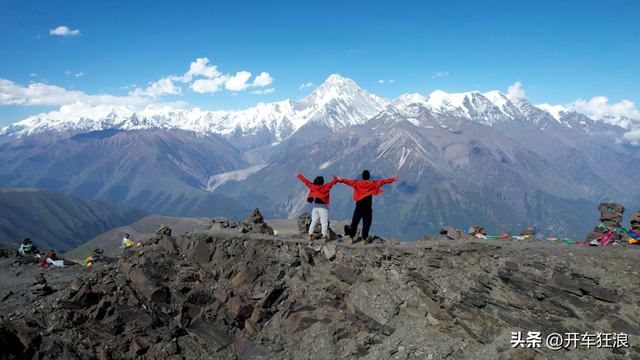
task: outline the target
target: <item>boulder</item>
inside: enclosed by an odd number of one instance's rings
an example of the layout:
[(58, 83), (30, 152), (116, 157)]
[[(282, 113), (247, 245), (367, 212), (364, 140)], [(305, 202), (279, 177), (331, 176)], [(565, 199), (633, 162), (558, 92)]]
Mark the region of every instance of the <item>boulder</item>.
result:
[(252, 305), (248, 304), (241, 296), (237, 295), (228, 300), (226, 305), (230, 312), (236, 317), (242, 318), (246, 318), (250, 317), (254, 309)]
[(530, 235), (535, 235), (535, 231), (533, 227), (529, 227), (525, 229), (520, 233), (521, 236)]
[(318, 321), (318, 320), (309, 313), (304, 311), (295, 313), (288, 318), (285, 325), (286, 327), (286, 331), (290, 334), (299, 331), (305, 330), (313, 324)]
[(267, 350), (260, 346), (255, 344), (251, 341), (245, 338), (239, 338), (235, 343), (235, 348), (238, 358), (242, 360), (246, 360), (252, 358), (268, 358), (271, 354)]
[(477, 234), (486, 235), (486, 232), (482, 226), (477, 226), (471, 226), (468, 230), (468, 234), (473, 236)]

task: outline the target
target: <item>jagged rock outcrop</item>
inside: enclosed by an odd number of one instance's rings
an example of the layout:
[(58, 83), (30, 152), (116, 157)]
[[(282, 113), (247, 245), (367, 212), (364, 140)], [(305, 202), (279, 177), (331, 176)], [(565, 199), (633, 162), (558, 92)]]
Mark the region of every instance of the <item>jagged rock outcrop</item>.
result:
[(210, 225), (205, 229), (209, 230), (222, 229), (228, 228), (235, 229), (240, 233), (257, 233), (274, 235), (273, 229), (264, 222), (264, 219), (258, 208), (254, 208), (249, 218), (244, 221), (235, 222), (231, 221), (227, 218), (220, 218), (212, 219)]
[[(618, 359), (640, 357), (640, 348), (634, 346), (640, 338), (640, 314), (635, 303), (640, 293), (637, 275), (640, 270), (635, 247), (581, 247), (542, 242), (535, 243), (474, 238), (474, 242), (447, 239), (442, 245), (429, 241), (397, 244), (359, 245), (312, 242), (295, 238), (233, 234), (228, 231), (213, 231), (172, 236), (166, 228), (138, 246), (126, 248), (112, 263), (98, 262), (85, 273), (77, 267), (53, 269), (57, 272), (70, 271), (82, 276), (47, 296), (39, 297), (17, 309), (5, 309), (0, 298), (0, 344), (7, 355), (20, 358), (189, 359), (248, 359), (421, 358), (444, 359), (589, 358)], [(583, 347), (554, 351), (547, 348), (512, 348), (512, 332), (540, 332), (543, 338), (552, 333), (627, 333), (630, 347), (603, 348)], [(17, 272), (11, 260), (0, 260), (0, 275)], [(36, 267), (23, 265), (25, 271)], [(8, 297), (19, 299), (19, 293)]]

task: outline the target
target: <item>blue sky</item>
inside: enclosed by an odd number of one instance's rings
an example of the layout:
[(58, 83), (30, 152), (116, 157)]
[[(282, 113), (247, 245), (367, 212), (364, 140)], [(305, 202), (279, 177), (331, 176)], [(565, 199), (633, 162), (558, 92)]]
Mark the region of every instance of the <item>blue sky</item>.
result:
[[(57, 110), (64, 104), (87, 99), (95, 104), (127, 101), (136, 95), (148, 102), (179, 102), (185, 108), (198, 107), (205, 110), (225, 110), (249, 108), (259, 103), (303, 98), (335, 72), (352, 79), (362, 88), (381, 97), (394, 98), (405, 93), (419, 93), (426, 96), (437, 89), (449, 92), (506, 90), (511, 84), (521, 82), (527, 98), (534, 103), (567, 104), (600, 96), (608, 97), (604, 110), (624, 100), (640, 104), (640, 2), (550, 1), (460, 1), (438, 2), (412, 1), (331, 1), (261, 2), (239, 1), (125, 1), (94, 2), (66, 1), (42, 2), (2, 0), (0, 16), (0, 127), (39, 113)], [(209, 60), (189, 80), (183, 83), (192, 63), (205, 58)], [(636, 117), (636, 107), (625, 103), (617, 109)], [(173, 88), (149, 87), (162, 79), (169, 79)], [(196, 77), (209, 81), (207, 86), (194, 87)], [(581, 111), (589, 112), (588, 103)], [(219, 90), (214, 91), (216, 78)], [(32, 84), (39, 86), (26, 90)]]

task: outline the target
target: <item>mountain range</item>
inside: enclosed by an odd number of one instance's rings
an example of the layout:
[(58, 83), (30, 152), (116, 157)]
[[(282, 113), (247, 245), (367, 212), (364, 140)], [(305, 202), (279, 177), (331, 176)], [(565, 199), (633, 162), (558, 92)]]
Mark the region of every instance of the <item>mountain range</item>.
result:
[(0, 241), (15, 244), (19, 244), (22, 238), (29, 237), (40, 250), (45, 252), (52, 248), (58, 252), (66, 252), (83, 244), (100, 234), (113, 228), (128, 225), (148, 216), (147, 212), (124, 205), (79, 198), (54, 191), (39, 189), (0, 187)]
[[(146, 108), (142, 113), (126, 108), (115, 108), (108, 114), (76, 115), (62, 112), (32, 117), (0, 130), (0, 184), (21, 187), (42, 187), (80, 196), (127, 204), (160, 215), (183, 216), (225, 216), (241, 218), (255, 205), (272, 216), (295, 218), (305, 207), (305, 189), (294, 174), (355, 177), (365, 168), (380, 178), (400, 174), (399, 182), (387, 186), (374, 203), (375, 233), (411, 240), (449, 224), (463, 228), (477, 223), (493, 231), (515, 230), (532, 225), (547, 234), (580, 239), (597, 223), (597, 202), (613, 200), (631, 208), (640, 206), (640, 185), (632, 180), (640, 168), (639, 150), (624, 140), (625, 128), (593, 119), (560, 106), (539, 105), (497, 91), (454, 94), (436, 91), (427, 97), (410, 93), (391, 100), (379, 98), (358, 87), (354, 81), (334, 75), (300, 102), (288, 100), (234, 112)], [(337, 186), (332, 193), (331, 218), (348, 219), (353, 206), (347, 186)]]

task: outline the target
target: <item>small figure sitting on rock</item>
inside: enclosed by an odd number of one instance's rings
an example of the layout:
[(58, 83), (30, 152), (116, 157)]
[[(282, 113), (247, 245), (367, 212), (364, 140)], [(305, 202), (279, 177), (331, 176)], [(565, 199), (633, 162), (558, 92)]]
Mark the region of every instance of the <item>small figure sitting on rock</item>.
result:
[(123, 240), (122, 244), (122, 248), (125, 248), (134, 245), (135, 242), (134, 241), (130, 236), (131, 235), (127, 233), (124, 237)]
[(95, 247), (90, 257), (87, 258), (84, 263), (84, 266), (90, 266), (95, 262), (100, 261), (101, 256), (103, 252), (103, 250), (98, 247)]
[(18, 250), (18, 255), (36, 254), (39, 252), (36, 246), (32, 244), (30, 238), (24, 238), (20, 247)]

